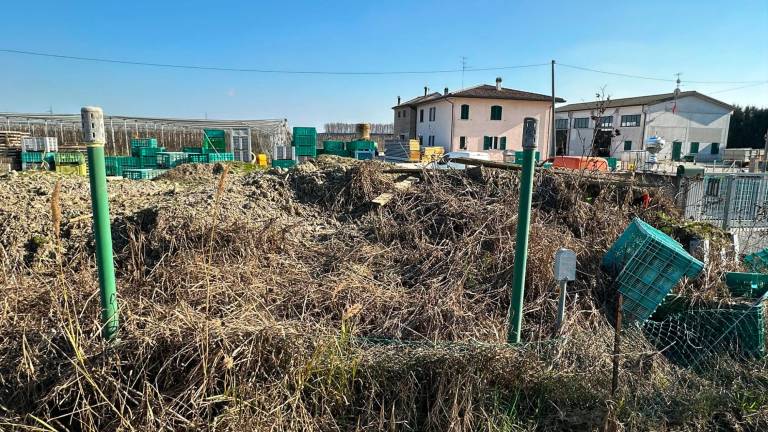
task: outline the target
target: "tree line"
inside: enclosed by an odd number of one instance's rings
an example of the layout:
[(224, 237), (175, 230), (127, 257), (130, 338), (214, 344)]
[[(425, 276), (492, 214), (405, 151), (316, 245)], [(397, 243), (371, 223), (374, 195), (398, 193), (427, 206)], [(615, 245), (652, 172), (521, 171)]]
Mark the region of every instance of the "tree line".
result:
[[(336, 122), (332, 123), (326, 123), (323, 130), (327, 133), (334, 133), (351, 134), (357, 132), (357, 123), (349, 123)], [(394, 134), (394, 123), (370, 123), (371, 127), (371, 134)]]
[(765, 148), (765, 135), (768, 130), (768, 108), (761, 108), (753, 106), (747, 106), (743, 107), (736, 105), (733, 112), (730, 122), (727, 148)]

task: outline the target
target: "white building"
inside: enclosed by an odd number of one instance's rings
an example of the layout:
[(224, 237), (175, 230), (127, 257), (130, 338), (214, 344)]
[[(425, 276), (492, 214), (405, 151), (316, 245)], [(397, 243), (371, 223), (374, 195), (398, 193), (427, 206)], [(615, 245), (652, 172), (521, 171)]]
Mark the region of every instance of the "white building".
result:
[(644, 150), (646, 138), (653, 135), (663, 137), (667, 144), (657, 156), (660, 161), (667, 160), (677, 161), (691, 159), (702, 162), (720, 160), (727, 141), (730, 118), (733, 108), (728, 104), (694, 91), (679, 92), (677, 97), (672, 93), (608, 100), (602, 115), (598, 112), (599, 102), (575, 103), (556, 108), (556, 145), (558, 154), (577, 155), (610, 156), (620, 158), (624, 152)]
[[(550, 124), (552, 101), (551, 96), (501, 87), (501, 78), (497, 78), (496, 85), (480, 85), (454, 92), (434, 93), (429, 94), (426, 88), (423, 96), (401, 103), (393, 107), (394, 112), (395, 132), (401, 139), (419, 139), (424, 146), (442, 146), (447, 151), (467, 150), (472, 151), (488, 151), (496, 158), (502, 158), (504, 150), (522, 150), (523, 120), (528, 117), (537, 119), (537, 146), (543, 157), (548, 152), (550, 137)], [(565, 102), (559, 97), (556, 102)]]

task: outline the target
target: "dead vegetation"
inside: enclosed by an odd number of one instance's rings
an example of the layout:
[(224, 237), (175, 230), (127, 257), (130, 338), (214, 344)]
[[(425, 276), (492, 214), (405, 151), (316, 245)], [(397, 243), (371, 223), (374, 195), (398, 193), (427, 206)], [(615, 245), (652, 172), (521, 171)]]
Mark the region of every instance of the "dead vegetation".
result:
[[(647, 210), (633, 202), (634, 189), (628, 184), (559, 173), (537, 175), (529, 258), (523, 346), (505, 345), (517, 209), (517, 174), (495, 170), (425, 174), (408, 191), (398, 191), (386, 206), (371, 205), (370, 200), (392, 189), (397, 177), (384, 174), (379, 163), (345, 164), (325, 156), (316, 164), (304, 164), (288, 172), (227, 173), (220, 168), (184, 166), (153, 182), (110, 182), (110, 193), (121, 318), (120, 341), (110, 346), (99, 340), (98, 286), (91, 241), (87, 179), (23, 175), (0, 180), (0, 283), (0, 429), (73, 430), (457, 430), (663, 430), (762, 429), (768, 424), (766, 362), (723, 360), (719, 367), (697, 372), (672, 365), (635, 331), (624, 338), (620, 392), (610, 398), (613, 286), (599, 266), (602, 255), (635, 214), (681, 238), (690, 235), (667, 200), (657, 194)], [(579, 257), (578, 280), (569, 288), (567, 330), (560, 336), (553, 331), (557, 294), (551, 270), (552, 255), (559, 246), (573, 248)], [(704, 297), (724, 294), (718, 279), (726, 264), (713, 258), (703, 279), (687, 282), (681, 289)]]

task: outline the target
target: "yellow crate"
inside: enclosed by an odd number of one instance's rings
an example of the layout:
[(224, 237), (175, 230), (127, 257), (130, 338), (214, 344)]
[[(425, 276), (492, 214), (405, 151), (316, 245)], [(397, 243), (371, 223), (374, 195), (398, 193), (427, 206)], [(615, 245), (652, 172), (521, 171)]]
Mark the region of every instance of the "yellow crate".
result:
[(420, 152), (420, 145), (419, 140), (415, 139), (411, 139), (410, 141), (409, 139), (409, 151), (414, 152), (412, 151)]
[(412, 161), (419, 161), (421, 158), (421, 154), (420, 150), (410, 150), (409, 155), (409, 159)]
[(257, 164), (262, 167), (267, 167), (268, 165), (268, 158), (267, 154), (263, 154), (263, 153), (257, 155)]
[(442, 156), (444, 153), (444, 148), (442, 147), (437, 146), (434, 146), (430, 147), (424, 147), (424, 155), (427, 156), (437, 155)]
[(69, 175), (78, 175), (83, 176), (87, 175), (87, 166), (84, 162), (83, 164), (55, 164), (55, 172), (62, 174)]

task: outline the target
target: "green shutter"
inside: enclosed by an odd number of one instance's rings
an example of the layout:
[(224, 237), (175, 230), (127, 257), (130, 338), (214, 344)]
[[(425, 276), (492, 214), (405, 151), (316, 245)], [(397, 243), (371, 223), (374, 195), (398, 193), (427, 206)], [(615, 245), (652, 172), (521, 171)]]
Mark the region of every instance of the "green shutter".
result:
[(632, 149), (632, 141), (627, 140), (629, 141), (624, 141), (624, 151), (631, 151)]
[(710, 150), (711, 154), (714, 155), (719, 154), (719, 143), (711, 143)]
[(690, 150), (689, 153), (692, 154), (697, 154), (699, 151), (699, 143), (697, 142), (691, 142), (690, 146)]
[(483, 147), (484, 150), (489, 150), (491, 146), (492, 141), (491, 137), (487, 136), (484, 136)]
[(501, 137), (499, 146), (500, 150), (506, 150), (506, 137)]
[(501, 120), (502, 114), (502, 107), (500, 106), (492, 106), (491, 109), (491, 120)]
[(463, 120), (465, 120), (469, 119), (469, 105), (464, 104), (466, 105), (461, 105), (461, 117), (459, 117)]

